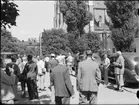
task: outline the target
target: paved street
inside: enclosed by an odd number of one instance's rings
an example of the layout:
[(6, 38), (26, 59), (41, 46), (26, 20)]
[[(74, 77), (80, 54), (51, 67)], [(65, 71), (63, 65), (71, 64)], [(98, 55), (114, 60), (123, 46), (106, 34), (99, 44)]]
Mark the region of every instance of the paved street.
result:
[[(124, 92), (119, 92), (114, 90), (115, 85), (110, 84), (107, 88), (102, 84), (101, 83), (99, 87), (98, 98), (98, 104), (137, 104), (135, 105), (139, 104), (139, 101), (136, 97), (136, 93), (138, 89), (139, 91), (139, 88), (124, 88)], [(21, 98), (20, 96), (19, 100), (20, 101), (15, 103), (19, 104), (17, 103), (23, 104), (21, 103), (30, 104), (34, 104), (32, 103), (39, 104), (50, 104), (50, 98), (48, 94), (49, 93), (45, 91), (41, 91), (40, 93), (39, 91), (39, 99), (37, 100), (29, 101), (28, 98)], [(71, 77), (72, 83), (74, 86), (75, 93), (75, 97), (73, 100), (72, 98), (70, 103), (73, 104), (78, 104), (79, 102), (79, 93), (76, 89), (76, 78), (72, 76)], [(18, 93), (21, 94), (21, 92)], [(19, 88), (20, 90), (20, 87)]]

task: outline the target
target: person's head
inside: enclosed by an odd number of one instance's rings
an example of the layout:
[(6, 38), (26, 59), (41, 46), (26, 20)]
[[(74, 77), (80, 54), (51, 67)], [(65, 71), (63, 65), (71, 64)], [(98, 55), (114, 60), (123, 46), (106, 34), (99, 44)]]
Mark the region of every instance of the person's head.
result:
[(121, 51), (117, 51), (117, 55), (118, 57), (122, 55), (122, 52)]
[(24, 63), (25, 62), (27, 61), (27, 58), (25, 57), (22, 58)]
[(107, 54), (105, 52), (104, 57), (105, 58), (107, 58)]
[(64, 61), (65, 57), (63, 56), (59, 57), (58, 56), (57, 60), (59, 63), (64, 64)]
[(10, 73), (13, 69), (13, 65), (14, 64), (11, 63), (7, 64), (6, 69), (9, 69)]
[(55, 54), (53, 52), (51, 55), (51, 58), (55, 58)]
[(86, 53), (87, 58), (88, 57), (92, 57), (92, 51), (91, 50), (87, 50)]
[(32, 55), (28, 55), (27, 58), (28, 61), (31, 61), (33, 57)]
[(11, 57), (11, 61), (15, 63), (17, 59), (15, 58), (17, 57), (13, 56)]

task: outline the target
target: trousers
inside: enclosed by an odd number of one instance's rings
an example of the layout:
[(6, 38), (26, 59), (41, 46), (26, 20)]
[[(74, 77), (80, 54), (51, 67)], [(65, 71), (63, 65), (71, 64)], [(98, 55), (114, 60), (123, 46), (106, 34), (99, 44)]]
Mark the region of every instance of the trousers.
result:
[(79, 96), (79, 104), (94, 104), (92, 105), (97, 104), (97, 92), (85, 91), (80, 91)]
[(104, 79), (106, 86), (108, 83), (108, 69), (105, 69), (104, 67)]
[(38, 88), (40, 89), (44, 89), (44, 75), (38, 75)]
[(63, 97), (55, 96), (55, 103), (59, 105), (66, 104), (70, 104), (70, 97)]
[(120, 87), (125, 85), (124, 84), (123, 75), (119, 74), (115, 74), (116, 81), (117, 87), (118, 88), (122, 88)]
[(30, 100), (34, 99), (38, 99), (38, 94), (37, 87), (36, 80), (31, 80), (30, 78), (28, 79), (27, 80), (27, 84), (28, 92)]

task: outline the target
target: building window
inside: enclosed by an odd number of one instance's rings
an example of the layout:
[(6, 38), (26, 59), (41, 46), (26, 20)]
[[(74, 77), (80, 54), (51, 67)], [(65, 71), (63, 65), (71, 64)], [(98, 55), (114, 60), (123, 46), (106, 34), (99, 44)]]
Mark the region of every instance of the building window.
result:
[(116, 49), (114, 48), (112, 48), (113, 53), (117, 52), (116, 51)]

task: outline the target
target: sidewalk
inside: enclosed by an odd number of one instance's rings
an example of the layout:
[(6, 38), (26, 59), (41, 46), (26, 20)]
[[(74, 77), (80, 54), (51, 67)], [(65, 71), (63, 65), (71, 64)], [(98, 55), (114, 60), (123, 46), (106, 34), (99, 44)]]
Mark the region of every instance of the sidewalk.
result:
[[(29, 98), (28, 98), (28, 93), (27, 96), (24, 98), (21, 97), (21, 86), (20, 86), (20, 81), (18, 85), (18, 96), (19, 96), (19, 100), (15, 102), (15, 104), (50, 104), (51, 100), (50, 100), (50, 96), (49, 93), (47, 91), (38, 91), (39, 94), (39, 99), (35, 99), (35, 100), (29, 100)], [(26, 89), (27, 90), (27, 89)], [(27, 93), (27, 92), (26, 93)]]
[[(50, 95), (47, 91), (38, 91), (39, 95), (39, 99), (37, 99), (30, 101), (28, 97), (28, 94), (27, 95), (25, 98), (22, 98), (21, 95), (21, 88), (20, 83), (19, 81), (18, 88), (19, 101), (15, 102), (15, 104), (51, 104)], [(79, 93), (76, 88), (76, 78), (75, 77), (71, 75), (70, 78), (71, 76), (71, 80), (73, 87), (74, 85), (75, 96), (76, 97), (72, 99), (71, 97), (70, 101), (70, 104), (78, 104), (79, 102)], [(26, 93), (29, 93), (27, 92), (26, 90)], [(25, 89), (27, 90), (27, 88)]]

